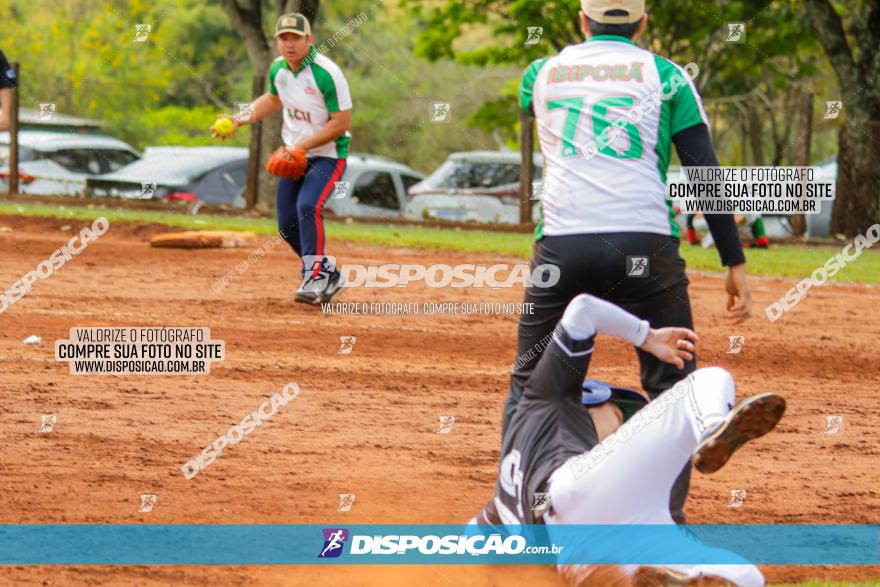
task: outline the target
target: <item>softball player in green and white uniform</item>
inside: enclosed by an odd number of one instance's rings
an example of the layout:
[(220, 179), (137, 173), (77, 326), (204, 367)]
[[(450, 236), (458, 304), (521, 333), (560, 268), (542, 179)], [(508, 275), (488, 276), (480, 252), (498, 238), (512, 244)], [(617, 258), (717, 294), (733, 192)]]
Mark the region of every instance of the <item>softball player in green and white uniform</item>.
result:
[[(533, 62), (524, 73), (520, 88), (521, 108), (534, 115), (545, 163), (541, 221), (537, 227), (533, 265), (550, 264), (560, 267), (561, 279), (552, 287), (526, 289), (525, 302), (533, 305), (534, 313), (520, 318), (516, 368), (512, 371), (510, 395), (505, 406), (504, 425), (505, 429), (545, 345), (541, 344), (557, 324), (568, 302), (580, 293), (588, 293), (614, 303), (656, 327), (693, 327), (684, 262), (679, 255), (679, 230), (665, 195), (666, 172), (674, 145), (684, 166), (717, 166), (708, 131), (708, 119), (688, 70), (633, 43), (632, 39), (646, 27), (645, 0), (582, 0), (580, 22), (588, 41), (564, 48), (558, 55)], [(706, 216), (724, 265), (729, 267), (726, 285), (729, 317), (736, 322), (746, 319), (750, 306), (742, 246), (731, 214)], [(682, 369), (662, 362), (638, 348), (642, 385), (653, 399), (696, 368), (695, 358), (686, 362)], [(687, 488), (688, 467), (673, 494), (672, 513), (680, 521)]]

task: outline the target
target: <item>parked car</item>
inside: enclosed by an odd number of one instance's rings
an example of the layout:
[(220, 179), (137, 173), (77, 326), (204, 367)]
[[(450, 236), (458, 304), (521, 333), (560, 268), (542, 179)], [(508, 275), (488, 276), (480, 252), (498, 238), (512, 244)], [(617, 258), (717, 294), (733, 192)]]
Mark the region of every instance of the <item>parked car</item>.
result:
[(198, 201), (207, 204), (219, 205), (224, 204), (241, 208), (245, 205), (244, 194), (247, 172), (248, 148), (210, 146), (206, 147), (148, 147), (140, 160), (112, 173), (89, 179), (87, 190), (89, 195), (128, 198)]
[[(199, 201), (208, 204), (224, 204), (241, 208), (245, 205), (244, 194), (247, 172), (248, 151), (244, 148), (216, 147), (148, 147), (140, 161), (117, 172), (89, 180), (89, 190), (92, 195), (132, 198), (150, 197), (171, 200)], [(334, 189), (324, 208), (337, 215), (359, 217), (399, 217), (403, 215), (406, 189), (423, 179), (424, 175), (404, 165), (380, 156), (353, 153), (348, 157), (346, 170), (339, 182), (344, 187), (340, 190)], [(144, 193), (144, 186), (150, 188)]]
[[(141, 155), (127, 143), (111, 137), (99, 135), (86, 135), (40, 131), (20, 131), (18, 135), (20, 184), (19, 189), (21, 193), (45, 195), (74, 195), (83, 192), (86, 179), (117, 170), (139, 159)], [(10, 136), (9, 132), (1, 132), (0, 137), (0, 191), (8, 191)]]
[[(406, 216), (412, 219), (438, 218), (448, 220), (499, 223), (518, 223), (521, 156), (516, 152), (473, 151), (454, 153), (435, 171), (424, 180), (410, 188)], [(534, 154), (534, 180), (539, 181), (543, 172), (543, 157), (539, 154)], [(538, 206), (533, 207), (533, 219), (537, 216)]]
[(402, 217), (405, 211), (407, 190), (422, 181), (426, 176), (405, 165), (381, 156), (357, 153), (352, 153), (348, 156), (346, 169), (340, 181), (341, 188), (333, 191), (324, 208), (340, 216), (365, 217)]
[[(492, 195), (498, 197), (518, 198), (521, 160), (519, 152), (487, 151), (453, 152), (446, 161), (423, 181), (409, 189), (410, 196), (432, 193), (440, 193), (450, 195)], [(534, 154), (535, 179), (542, 175), (543, 157), (538, 153)]]

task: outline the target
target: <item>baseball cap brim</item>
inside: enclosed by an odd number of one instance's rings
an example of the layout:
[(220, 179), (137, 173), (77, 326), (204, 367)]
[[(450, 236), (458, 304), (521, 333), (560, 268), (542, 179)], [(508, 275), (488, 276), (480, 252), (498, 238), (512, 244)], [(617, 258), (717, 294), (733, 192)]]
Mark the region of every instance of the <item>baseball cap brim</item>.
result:
[(637, 391), (625, 388), (620, 388), (614, 387), (612, 391), (611, 401), (618, 405), (623, 414), (624, 422), (628, 421), (636, 413), (649, 403), (647, 399)]
[(582, 385), (582, 394), (581, 401), (584, 406), (592, 406), (601, 404), (612, 398), (612, 391), (610, 385), (603, 381), (592, 379), (585, 379)]
[(610, 400), (617, 404), (620, 408), (626, 421), (649, 402), (646, 398), (635, 390), (613, 386), (603, 381), (591, 379), (586, 379), (583, 384), (581, 401), (583, 405), (588, 407), (598, 405)]
[(287, 33), (291, 33), (299, 35), (304, 36), (308, 35), (310, 33), (291, 27), (283, 28), (275, 32), (274, 36), (277, 37), (282, 34)]

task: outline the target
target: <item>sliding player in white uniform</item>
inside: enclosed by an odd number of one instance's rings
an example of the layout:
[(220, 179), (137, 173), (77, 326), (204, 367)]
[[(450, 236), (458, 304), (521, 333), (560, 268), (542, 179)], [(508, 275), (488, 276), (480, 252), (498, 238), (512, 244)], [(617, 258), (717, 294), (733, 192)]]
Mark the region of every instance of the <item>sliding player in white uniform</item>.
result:
[[(569, 303), (547, 347), (525, 385), (525, 391), (505, 431), (494, 499), (470, 522), (485, 525), (516, 524), (544, 524), (552, 541), (555, 525), (666, 525), (683, 534), (674, 523), (667, 503), (675, 479), (692, 455), (697, 469), (707, 474), (720, 469), (740, 446), (771, 431), (785, 411), (785, 399), (772, 393), (749, 397), (734, 408), (735, 386), (732, 376), (720, 367), (702, 368), (685, 377), (653, 403), (632, 390), (599, 390), (585, 382), (596, 332), (616, 336), (678, 368), (693, 357), (697, 335), (687, 328), (672, 327), (656, 329), (615, 305), (583, 293)], [(656, 573), (671, 584), (703, 584), (710, 577), (746, 587), (763, 585), (763, 576), (755, 566), (731, 553), (726, 553), (742, 563), (721, 565), (665, 565), (661, 567), (617, 566), (625, 581), (638, 573)], [(566, 563), (559, 559), (559, 572), (573, 585), (598, 584), (589, 577), (596, 566)], [(698, 543), (696, 548), (711, 554), (712, 548)], [(538, 512), (532, 508), (550, 498)], [(599, 546), (589, 543), (591, 553)], [(599, 584), (612, 584), (605, 578)]]

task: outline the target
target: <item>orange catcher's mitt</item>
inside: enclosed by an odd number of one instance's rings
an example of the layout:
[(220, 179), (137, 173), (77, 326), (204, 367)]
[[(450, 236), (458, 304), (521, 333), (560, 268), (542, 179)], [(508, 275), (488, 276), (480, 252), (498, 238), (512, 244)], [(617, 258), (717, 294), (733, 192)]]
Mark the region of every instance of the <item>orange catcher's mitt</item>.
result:
[(307, 152), (303, 149), (283, 146), (274, 151), (267, 163), (266, 171), (274, 176), (298, 179), (305, 173), (307, 165)]

